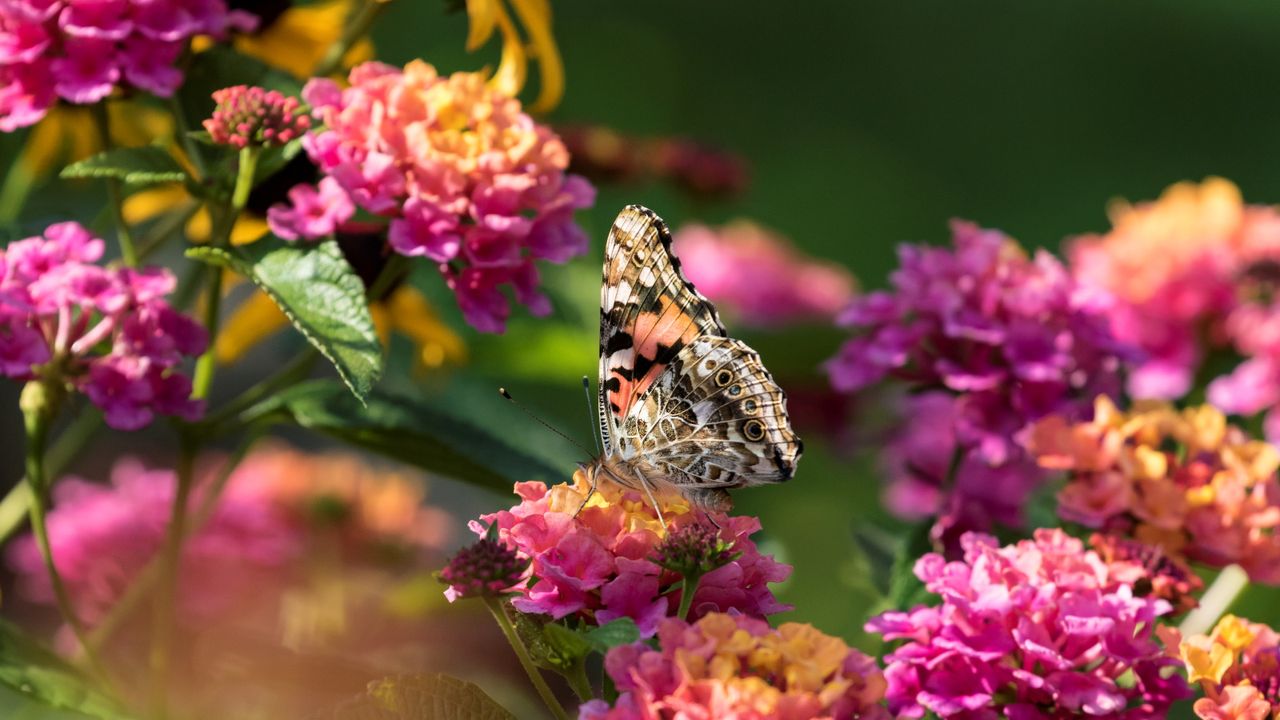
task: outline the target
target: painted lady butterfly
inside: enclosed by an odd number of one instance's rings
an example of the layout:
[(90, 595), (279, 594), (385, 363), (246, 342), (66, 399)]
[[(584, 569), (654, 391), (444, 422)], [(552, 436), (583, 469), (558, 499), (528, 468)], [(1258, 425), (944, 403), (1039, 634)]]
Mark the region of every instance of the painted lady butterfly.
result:
[(728, 489), (784, 481), (793, 476), (803, 445), (790, 427), (784, 392), (778, 387), (754, 350), (741, 341), (728, 337), (713, 305), (685, 278), (671, 249), (672, 238), (664, 222), (648, 209), (634, 204), (621, 211), (609, 233), (605, 254), (601, 300), (599, 416), (603, 454), (583, 467), (594, 489), (600, 477), (645, 492), (654, 506), (653, 487), (677, 489), (697, 508), (727, 512), (732, 506)]

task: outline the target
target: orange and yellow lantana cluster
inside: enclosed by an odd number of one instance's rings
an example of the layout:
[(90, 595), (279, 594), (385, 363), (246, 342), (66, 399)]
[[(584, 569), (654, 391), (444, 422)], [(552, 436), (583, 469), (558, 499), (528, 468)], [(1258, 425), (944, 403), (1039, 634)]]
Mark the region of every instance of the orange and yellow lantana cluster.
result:
[(1139, 402), (1128, 413), (1119, 411), (1106, 397), (1097, 399), (1093, 421), (1073, 425), (1058, 417), (1050, 417), (1033, 427), (1028, 443), (1043, 467), (1069, 471), (1068, 483), (1058, 496), (1058, 511), (1062, 519), (1164, 548), (1169, 554), (1217, 566), (1240, 564), (1255, 581), (1280, 584), (1280, 483), (1277, 479), (1280, 451), (1268, 443), (1251, 439), (1240, 429), (1229, 424), (1221, 411), (1207, 405), (1178, 410), (1161, 402)]
[(1169, 651), (1185, 662), (1189, 682), (1201, 684), (1205, 696), (1194, 703), (1196, 716), (1208, 720), (1263, 720), (1280, 716), (1280, 665), (1277, 661), (1277, 654), (1280, 649), (1280, 634), (1265, 625), (1226, 614), (1208, 635), (1196, 635), (1183, 640), (1177, 630), (1165, 629), (1162, 633)]

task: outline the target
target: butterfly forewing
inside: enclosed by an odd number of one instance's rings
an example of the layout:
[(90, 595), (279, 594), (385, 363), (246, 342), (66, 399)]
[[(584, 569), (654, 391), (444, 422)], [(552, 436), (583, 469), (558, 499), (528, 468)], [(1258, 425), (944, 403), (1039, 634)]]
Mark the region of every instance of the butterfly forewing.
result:
[(599, 400), (602, 432), (606, 453), (611, 452), (612, 435), (637, 398), (651, 386), (667, 365), (691, 340), (704, 335), (724, 336), (725, 332), (712, 304), (698, 292), (681, 273), (678, 260), (671, 254), (671, 235), (662, 220), (646, 208), (634, 205), (626, 207), (614, 222), (606, 245), (601, 298), (600, 371)]
[(727, 337), (713, 305), (685, 279), (671, 250), (671, 236), (662, 221), (645, 207), (629, 206), (618, 216), (609, 235), (604, 264), (600, 350), (600, 416), (606, 455), (613, 467), (646, 481), (677, 487), (694, 503), (713, 510), (730, 507), (726, 489), (787, 480), (793, 473), (803, 446), (789, 425), (785, 396), (763, 365), (757, 353), (741, 341)]

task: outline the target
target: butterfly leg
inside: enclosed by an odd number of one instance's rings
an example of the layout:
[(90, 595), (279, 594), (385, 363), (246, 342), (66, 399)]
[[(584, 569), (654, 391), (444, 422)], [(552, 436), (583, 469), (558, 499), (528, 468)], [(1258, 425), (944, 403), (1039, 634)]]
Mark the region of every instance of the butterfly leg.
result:
[(598, 484), (598, 477), (593, 474), (589, 491), (577, 510), (575, 512), (573, 516), (575, 518), (583, 511), (590, 500), (593, 497), (597, 490)]
[(648, 479), (642, 475), (637, 474), (641, 485), (645, 492), (650, 502), (653, 506), (660, 522), (664, 529), (668, 527), (660, 507), (653, 494)]

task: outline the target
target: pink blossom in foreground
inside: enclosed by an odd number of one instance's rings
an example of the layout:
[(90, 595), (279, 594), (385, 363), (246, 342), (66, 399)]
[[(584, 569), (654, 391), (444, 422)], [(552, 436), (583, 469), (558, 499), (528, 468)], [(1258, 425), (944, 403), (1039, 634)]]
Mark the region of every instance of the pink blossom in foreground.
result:
[[(457, 73), (443, 78), (425, 62), (413, 61), (402, 69), (372, 62), (352, 69), (346, 89), (328, 79), (312, 79), (302, 92), (321, 124), (303, 141), (312, 161), (358, 208), (391, 219), (387, 238), (393, 250), (408, 257), (422, 257), (434, 264), (456, 296), (467, 322), (483, 332), (502, 332), (511, 310), (503, 287), (510, 287), (517, 301), (539, 316), (550, 312), (550, 301), (538, 291), (538, 260), (561, 263), (586, 251), (587, 237), (573, 221), (573, 213), (594, 203), (594, 189), (582, 178), (566, 174), (569, 153), (553, 132), (524, 113), (519, 102), (490, 87), (480, 73)], [(317, 237), (329, 223), (310, 224), (293, 219), (308, 214), (315, 193), (292, 199), (294, 209), (278, 206), (267, 219), (281, 237)]]
[[(313, 577), (319, 552), (336, 552), (335, 567), (376, 566), (396, 557), (420, 560), (418, 556), (439, 551), (447, 541), (449, 520), (443, 511), (423, 505), (424, 489), (421, 477), (386, 471), (345, 453), (309, 454), (282, 447), (269, 447), (253, 452), (233, 473), (207, 521), (194, 532), (184, 546), (178, 604), (181, 620), (190, 623), (232, 620), (239, 609), (273, 598), (282, 602), (285, 593)], [(57, 483), (48, 524), (53, 555), (78, 616), (92, 627), (102, 620), (161, 550), (171, 514), (176, 475), (170, 468), (149, 468), (133, 458), (117, 461), (107, 485), (69, 477)], [(33, 537), (19, 538), (8, 551), (8, 561), (19, 577), (19, 591), (36, 602), (53, 603), (52, 590)], [(221, 459), (209, 458), (200, 463), (192, 508), (202, 507), (210, 483), (221, 469)]]
[(688, 277), (703, 294), (744, 323), (759, 326), (774, 326), (800, 320), (829, 320), (848, 303), (854, 292), (855, 282), (849, 273), (837, 265), (814, 260), (803, 255), (786, 239), (750, 221), (737, 221), (719, 228), (693, 224), (682, 227), (674, 236), (674, 248)]
[[(907, 402), (902, 443), (931, 445), (923, 464), (926, 482), (917, 468), (907, 473), (917, 480), (895, 486), (895, 491), (922, 491), (933, 496), (928, 503), (945, 513), (937, 530), (957, 535), (967, 529), (989, 529), (991, 521), (1018, 524), (1021, 507), (1045, 475), (1027, 457), (1020, 438), (1031, 423), (1050, 414), (1082, 419), (1090, 415), (1093, 398), (1119, 391), (1121, 365), (1135, 352), (1109, 334), (1105, 295), (1083, 291), (1057, 259), (1042, 250), (1030, 257), (1004, 234), (959, 221), (953, 223), (953, 249), (904, 244), (899, 250), (900, 268), (891, 275), (891, 290), (868, 293), (853, 300), (837, 321), (856, 333), (826, 365), (834, 388), (852, 393), (889, 379), (902, 383), (911, 392), (929, 391), (928, 398)], [(956, 451), (962, 482), (946, 477)]]
[(882, 705), (886, 681), (873, 659), (807, 624), (785, 623), (775, 630), (761, 620), (731, 614), (711, 613), (692, 623), (667, 618), (659, 624), (657, 650), (643, 643), (612, 648), (606, 656), (605, 668), (620, 693), (612, 707), (603, 700), (592, 700), (580, 708), (580, 720), (650, 720), (655, 718), (761, 720), (887, 720), (889, 715)]
[(165, 299), (177, 283), (166, 268), (106, 268), (96, 264), (103, 254), (103, 241), (75, 222), (50, 225), (41, 236), (14, 241), (0, 251), (0, 373), (21, 381), (44, 377), (71, 384), (102, 410), (108, 426), (129, 431), (149, 424), (156, 413), (194, 419), (203, 412), (203, 402), (191, 399), (191, 380), (177, 368), (186, 359), (204, 352), (208, 335), (199, 324), (173, 309)]
[(229, 9), (225, 0), (6, 0), (0, 3), (0, 131), (9, 132), (38, 122), (58, 98), (81, 105), (101, 101), (119, 87), (133, 87), (166, 97), (176, 90), (184, 78), (175, 63), (192, 38), (202, 35), (222, 37), (232, 30), (251, 30), (258, 20), (250, 13)]
[(930, 712), (942, 718), (1012, 718), (1022, 720), (1088, 716), (1103, 718), (1163, 718), (1173, 702), (1190, 694), (1182, 676), (1167, 670), (1178, 662), (1165, 656), (1155, 637), (1156, 620), (1172, 611), (1167, 601), (1153, 597), (1139, 597), (1100, 556), (1060, 530), (1041, 529), (1031, 539), (1002, 547), (991, 537), (972, 532), (963, 537), (964, 560), (949, 563), (940, 554), (927, 554), (916, 562), (915, 573), (929, 591), (941, 597), (940, 605), (883, 613), (865, 626), (896, 645), (886, 657), (887, 698), (890, 712), (914, 719)]
[[(532, 562), (531, 577), (513, 589), (512, 605), (521, 612), (547, 614), (557, 619), (573, 615), (602, 624), (622, 616), (633, 618), (646, 638), (656, 631), (659, 619), (676, 613), (680, 603), (680, 591), (666, 592), (679, 583), (680, 576), (659, 566), (658, 549), (664, 537), (682, 527), (706, 521), (679, 496), (658, 497), (670, 526), (664, 527), (642, 493), (603, 483), (576, 518), (590, 487), (583, 474), (577, 473), (573, 484), (545, 485), (539, 482), (518, 483), (514, 488), (522, 501), (512, 508), (483, 516), (470, 524), (476, 535), (485, 535), (488, 524), (497, 524), (498, 539)], [(738, 557), (702, 576), (692, 603), (690, 617), (697, 618), (711, 612), (732, 610), (759, 618), (790, 608), (776, 600), (768, 584), (786, 579), (792, 569), (759, 552), (750, 536), (761, 528), (757, 518), (716, 515), (720, 537)]]

